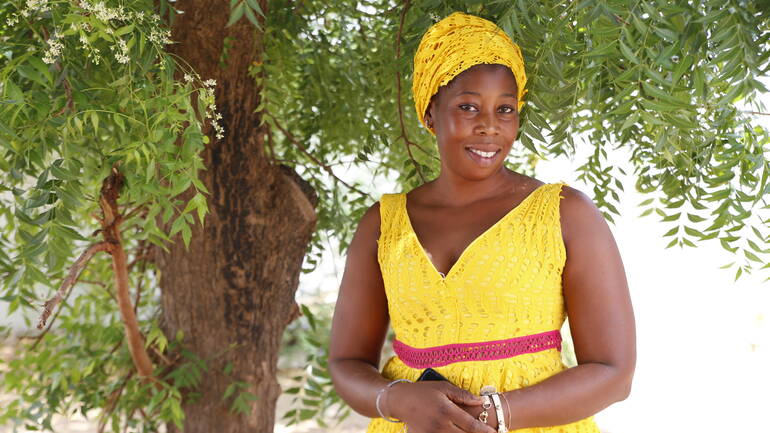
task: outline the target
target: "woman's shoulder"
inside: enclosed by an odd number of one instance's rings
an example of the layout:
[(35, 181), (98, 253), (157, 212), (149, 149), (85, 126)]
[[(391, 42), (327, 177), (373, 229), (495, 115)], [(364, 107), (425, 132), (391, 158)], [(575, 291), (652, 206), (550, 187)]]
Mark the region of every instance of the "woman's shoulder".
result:
[(565, 242), (570, 242), (571, 234), (583, 232), (590, 227), (606, 223), (605, 219), (602, 213), (598, 208), (592, 198), (581, 190), (563, 183), (561, 189), (559, 210), (560, 208), (561, 224)]
[(356, 231), (356, 235), (360, 235), (369, 238), (375, 238), (373, 239), (379, 238), (381, 214), (381, 200), (373, 203), (364, 213), (358, 222), (358, 226)]

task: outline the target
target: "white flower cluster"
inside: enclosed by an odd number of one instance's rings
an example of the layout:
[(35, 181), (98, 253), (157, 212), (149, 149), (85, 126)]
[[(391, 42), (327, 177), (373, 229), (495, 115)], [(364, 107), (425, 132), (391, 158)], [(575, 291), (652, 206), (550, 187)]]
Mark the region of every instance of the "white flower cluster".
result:
[(207, 110), (204, 118), (210, 118), (212, 126), (214, 129), (216, 138), (220, 139), (224, 138), (224, 128), (219, 123), (222, 117), (220, 113), (217, 112), (217, 108), (215, 103), (214, 88), (216, 85), (216, 80), (212, 79), (208, 79), (203, 82), (205, 87), (202, 90), (202, 95), (207, 105)]
[(105, 5), (104, 2), (98, 2), (93, 4), (85, 0), (81, 0), (78, 5), (81, 8), (93, 14), (101, 21), (107, 23), (112, 20), (128, 21), (132, 18), (131, 14), (126, 12), (123, 6), (120, 6), (116, 8), (110, 8)]
[(47, 40), (48, 47), (44, 53), (42, 61), (48, 64), (53, 64), (58, 56), (60, 55), (62, 50), (65, 47), (61, 41), (61, 36), (56, 30), (53, 35)]
[(128, 50), (126, 41), (122, 39), (118, 39), (118, 50), (116, 50), (112, 47), (115, 52), (115, 57), (117, 62), (122, 64), (126, 64), (130, 61), (130, 57), (128, 55)]
[(48, 4), (48, 0), (27, 0), (25, 7), (15, 14), (11, 15), (7, 18), (6, 22), (9, 26), (13, 26), (19, 22), (19, 15), (26, 17), (30, 17), (34, 13), (40, 13), (45, 12), (50, 10), (50, 5)]
[(170, 30), (166, 29), (162, 29), (157, 27), (152, 27), (148, 35), (148, 39), (153, 43), (160, 45), (167, 45), (172, 43), (170, 38), (171, 34)]
[[(214, 89), (217, 83), (215, 79), (208, 79), (202, 82), (204, 87), (200, 89), (200, 96), (201, 100), (206, 106), (206, 112), (203, 119), (211, 119), (211, 124), (215, 131), (215, 135), (218, 140), (224, 138), (224, 129), (219, 122), (222, 118), (221, 114), (217, 112), (216, 107)], [(182, 78), (186, 83), (191, 84), (200, 77), (196, 74), (185, 73)]]
[[(145, 15), (144, 11), (128, 11), (122, 5), (112, 9), (100, 1), (92, 4), (89, 0), (80, 0), (78, 4), (80, 8), (95, 15), (97, 19), (107, 24), (105, 32), (112, 35), (114, 32), (110, 21), (130, 21), (138, 23), (145, 22), (150, 23), (150, 30), (148, 36), (149, 41), (158, 45), (167, 45), (172, 43), (170, 30), (161, 28), (161, 22), (160, 17), (156, 14)], [(130, 60), (125, 43), (118, 40), (119, 45), (118, 49), (113, 48), (116, 60), (120, 63), (126, 64)]]
[[(86, 14), (94, 17), (103, 23), (104, 32), (116, 38), (116, 44), (110, 47), (117, 62), (123, 64), (129, 63), (130, 59), (126, 40), (114, 36), (116, 28), (123, 26), (127, 22), (146, 25), (149, 29), (146, 36), (151, 43), (164, 46), (172, 43), (170, 30), (163, 28), (162, 22), (158, 14), (148, 14), (143, 11), (130, 11), (123, 6), (113, 7), (108, 7), (104, 1), (82, 0), (72, 0), (72, 4), (83, 10)], [(100, 63), (100, 50), (92, 46), (89, 40), (90, 33), (94, 31), (93, 27), (87, 23), (77, 21), (70, 24), (71, 28), (78, 36), (82, 48), (87, 54), (87, 58), (97, 65)], [(50, 12), (52, 5), (49, 0), (26, 0), (24, 7), (14, 14), (10, 14), (6, 21), (9, 27), (18, 24), (21, 18), (31, 17), (34, 13)], [(52, 64), (61, 54), (64, 45), (58, 32), (56, 36), (48, 40), (43, 59), (47, 63)], [(159, 68), (164, 69), (165, 65), (162, 61)], [(60, 2), (53, 2), (54, 6)]]
[(48, 4), (48, 0), (27, 0), (26, 4), (26, 8), (21, 12), (25, 17), (29, 16), (33, 12), (45, 12), (50, 10), (50, 5)]

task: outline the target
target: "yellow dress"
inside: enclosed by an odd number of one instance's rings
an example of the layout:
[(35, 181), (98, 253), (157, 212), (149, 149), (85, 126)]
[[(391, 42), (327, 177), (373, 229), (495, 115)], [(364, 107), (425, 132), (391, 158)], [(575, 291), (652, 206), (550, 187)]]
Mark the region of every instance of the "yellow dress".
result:
[[(566, 259), (566, 250), (562, 239), (559, 207), (562, 182), (541, 185), (495, 224), (471, 242), (445, 277), (438, 272), (421, 246), (408, 218), (405, 193), (383, 194), (380, 201), (381, 233), (378, 243), (378, 258), (386, 292), (391, 323), (397, 340), (413, 348), (424, 348), (454, 344), (503, 340), (560, 329), (566, 319), (561, 278)], [(461, 361), (433, 368), (454, 384), (476, 395), (484, 385), (494, 385), (499, 393), (533, 385), (567, 368), (562, 362), (559, 349), (553, 348), (502, 359)], [(599, 433), (592, 416), (573, 423), (557, 426), (520, 429), (519, 432), (578, 433)], [(415, 381), (423, 369), (410, 367), (395, 354), (387, 360), (380, 373), (388, 379), (404, 378)], [(388, 422), (381, 418), (372, 418), (366, 433), (395, 433), (403, 429), (403, 424)]]

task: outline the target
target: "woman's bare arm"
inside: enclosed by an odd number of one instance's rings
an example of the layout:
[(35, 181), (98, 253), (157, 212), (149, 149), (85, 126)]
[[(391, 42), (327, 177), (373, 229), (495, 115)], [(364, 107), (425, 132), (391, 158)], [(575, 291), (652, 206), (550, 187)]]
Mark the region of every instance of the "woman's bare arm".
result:
[(562, 189), (561, 218), (567, 256), (562, 278), (566, 306), (578, 364), (535, 385), (504, 393), (510, 408), (507, 426), (510, 430), (531, 427), (568, 424), (593, 415), (613, 403), (624, 399), (629, 395), (636, 361), (635, 321), (624, 268), (616, 243), (604, 218), (590, 198), (578, 190), (566, 186)]
[[(390, 382), (380, 374), (378, 366), (389, 322), (387, 301), (377, 256), (377, 244), (380, 222), (379, 205), (375, 204), (364, 214), (348, 249), (345, 268), (332, 322), (329, 361), (329, 369), (336, 392), (357, 412), (371, 418), (379, 417), (375, 404), (377, 393)], [(467, 391), (445, 382), (418, 382), (414, 383), (398, 383), (383, 393), (380, 407), (386, 416), (402, 419), (409, 425), (409, 430), (418, 433), (426, 431), (440, 431), (448, 433), (494, 433), (491, 427), (482, 423), (459, 406), (480, 406), (481, 400)]]
[(374, 404), (377, 392), (390, 382), (379, 373), (379, 362), (389, 323), (388, 308), (381, 274), (377, 258), (377, 240), (379, 236), (379, 202), (368, 210), (362, 218), (347, 251), (347, 259), (332, 321), (329, 356), (329, 368), (335, 389), (342, 399), (346, 401), (356, 412), (372, 418), (379, 417)]

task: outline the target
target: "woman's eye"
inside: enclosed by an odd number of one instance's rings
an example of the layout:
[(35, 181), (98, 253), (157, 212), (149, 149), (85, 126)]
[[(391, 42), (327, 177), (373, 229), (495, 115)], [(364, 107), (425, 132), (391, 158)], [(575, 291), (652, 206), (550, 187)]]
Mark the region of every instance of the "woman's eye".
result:
[[(498, 111), (504, 114), (511, 114), (516, 112), (515, 108), (511, 106), (506, 105), (499, 107)], [(473, 105), (471, 104), (460, 104), (458, 107), (460, 110), (474, 112), (479, 110)]]

